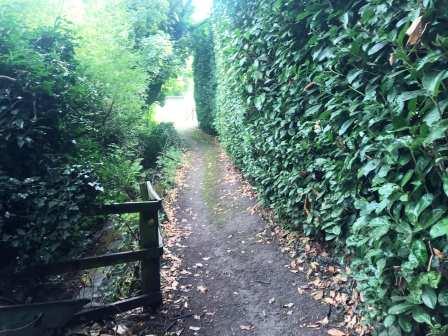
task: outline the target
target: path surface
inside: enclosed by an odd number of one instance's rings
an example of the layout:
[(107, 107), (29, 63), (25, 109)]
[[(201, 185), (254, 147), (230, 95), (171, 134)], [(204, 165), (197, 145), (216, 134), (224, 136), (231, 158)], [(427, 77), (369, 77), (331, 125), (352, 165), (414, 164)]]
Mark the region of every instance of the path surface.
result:
[(194, 314), (201, 316), (200, 320), (191, 318), (186, 324), (182, 335), (228, 336), (233, 335), (285, 336), (290, 335), (327, 335), (326, 330), (307, 327), (325, 318), (328, 308), (305, 294), (299, 294), (297, 288), (306, 284), (303, 274), (290, 272), (285, 266), (289, 264), (288, 258), (283, 255), (275, 243), (270, 244), (260, 241), (258, 234), (265, 229), (266, 225), (260, 217), (247, 210), (255, 205), (255, 201), (241, 192), (241, 182), (232, 171), (230, 164), (217, 144), (209, 137), (196, 130), (184, 135), (191, 148), (191, 162), (186, 174), (185, 184), (180, 188), (178, 198), (174, 206), (179, 225), (192, 233), (181, 242), (186, 247), (179, 251), (183, 256), (183, 271), (179, 278), (179, 296), (189, 295), (189, 307)]

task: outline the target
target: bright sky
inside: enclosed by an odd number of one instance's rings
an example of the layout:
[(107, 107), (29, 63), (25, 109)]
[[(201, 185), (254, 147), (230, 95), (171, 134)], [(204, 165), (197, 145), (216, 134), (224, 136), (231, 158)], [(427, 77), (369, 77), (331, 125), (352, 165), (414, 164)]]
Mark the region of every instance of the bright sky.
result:
[(192, 17), (194, 22), (199, 22), (205, 19), (210, 15), (212, 7), (213, 0), (193, 0), (194, 10), (193, 17)]

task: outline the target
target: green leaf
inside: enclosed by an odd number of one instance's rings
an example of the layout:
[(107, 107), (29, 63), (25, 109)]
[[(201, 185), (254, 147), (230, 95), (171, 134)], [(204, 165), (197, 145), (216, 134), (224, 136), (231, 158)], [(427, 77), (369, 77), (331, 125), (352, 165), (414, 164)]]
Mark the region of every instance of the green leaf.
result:
[(340, 136), (342, 135), (348, 130), (355, 120), (356, 119), (350, 119), (346, 121), (345, 121), (342, 125), (338, 133)]
[(414, 170), (410, 169), (412, 170), (408, 170), (404, 177), (402, 179), (400, 185), (402, 188), (407, 184), (413, 175), (414, 174)]
[(412, 311), (412, 316), (415, 321), (419, 323), (425, 323), (432, 326), (431, 317), (422, 307), (418, 306), (419, 307), (415, 307)]
[(406, 214), (410, 221), (415, 224), (417, 222), (420, 215), (426, 208), (430, 206), (434, 198), (435, 197), (431, 194), (424, 194), (417, 203), (411, 203), (406, 206), (405, 211)]
[(389, 315), (384, 319), (384, 323), (383, 321), (385, 327), (388, 328), (392, 326), (395, 322), (396, 320), (396, 316), (394, 315)]
[(392, 183), (386, 183), (378, 189), (378, 193), (382, 196), (382, 199), (387, 199), (395, 191), (399, 189), (399, 188), (396, 184)]
[(438, 295), (438, 301), (441, 306), (448, 306), (448, 289), (443, 289)]
[(369, 160), (358, 172), (358, 177), (362, 176), (366, 176), (372, 171), (376, 169), (380, 163), (380, 161), (378, 160), (372, 159), (374, 160)]
[(445, 195), (448, 196), (448, 174), (446, 173), (445, 172), (442, 176), (442, 180), (443, 188)]
[(448, 218), (445, 218), (441, 220), (432, 227), (430, 231), (430, 235), (432, 238), (436, 238), (440, 237), (444, 235), (448, 235)]
[(352, 84), (355, 79), (364, 71), (362, 70), (360, 70), (355, 68), (355, 69), (350, 70), (348, 74), (347, 75), (347, 80), (349, 84)]
[(439, 92), (439, 88), (442, 81), (442, 80), (447, 73), (446, 71), (441, 71), (439, 72), (425, 72), (423, 76), (422, 82), (423, 86), (427, 91), (430, 95), (435, 97), (437, 96)]
[(385, 47), (387, 44), (383, 42), (380, 42), (376, 44), (371, 48), (369, 49), (368, 54), (369, 56), (374, 54), (376, 53)]
[(389, 308), (388, 313), (388, 314), (392, 315), (396, 315), (401, 314), (408, 311), (414, 307), (416, 305), (409, 303), (400, 303)]
[(448, 122), (447, 120), (443, 120), (443, 121), (436, 124), (436, 125), (432, 126), (428, 135), (424, 140), (424, 144), (426, 145), (430, 145), (435, 141), (446, 138), (446, 133), (448, 129)]
[(396, 326), (391, 326), (391, 327), (387, 329), (387, 336), (402, 336), (401, 329)]
[(431, 271), (423, 274), (420, 274), (415, 282), (415, 286), (418, 287), (429, 286), (433, 288), (437, 288), (440, 282), (441, 278), (441, 273), (435, 271)]
[(424, 96), (426, 92), (425, 90), (417, 90), (415, 91), (410, 91), (404, 92), (399, 95), (397, 99), (402, 102), (417, 98), (417, 97)]
[(411, 253), (417, 260), (420, 266), (425, 265), (426, 265), (428, 258), (428, 253), (426, 248), (425, 243), (420, 240), (417, 240), (412, 243)]
[(403, 316), (400, 316), (398, 320), (398, 322), (401, 328), (404, 332), (409, 333), (412, 331), (412, 324), (409, 320), (409, 319)]
[(434, 289), (428, 287), (424, 289), (422, 296), (422, 300), (424, 304), (428, 307), (432, 309), (434, 309), (437, 303), (437, 295)]
[(439, 102), (437, 102), (437, 106), (435, 106), (425, 115), (424, 119), (423, 119), (428, 126), (432, 126), (434, 125), (441, 120), (443, 111), (448, 107), (448, 99)]
[(265, 101), (266, 97), (265, 93), (263, 93), (255, 97), (255, 101), (254, 102), (256, 109), (260, 111), (262, 108)]

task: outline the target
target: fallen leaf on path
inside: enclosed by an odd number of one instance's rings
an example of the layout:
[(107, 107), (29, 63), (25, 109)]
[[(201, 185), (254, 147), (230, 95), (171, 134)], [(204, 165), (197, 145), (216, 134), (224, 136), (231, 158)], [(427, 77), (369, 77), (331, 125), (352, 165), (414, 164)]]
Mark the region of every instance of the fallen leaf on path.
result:
[(202, 285), (198, 285), (200, 286), (197, 286), (197, 289), (200, 293), (205, 294), (208, 292), (208, 288)]
[(337, 329), (330, 329), (327, 331), (328, 335), (335, 336), (346, 336), (346, 333), (343, 332)]
[(328, 325), (329, 321), (328, 317), (325, 317), (325, 318), (317, 322), (319, 324), (323, 326)]
[(324, 291), (322, 290), (318, 290), (320, 291), (317, 291), (311, 294), (312, 297), (316, 300), (320, 300), (322, 299), (324, 295)]

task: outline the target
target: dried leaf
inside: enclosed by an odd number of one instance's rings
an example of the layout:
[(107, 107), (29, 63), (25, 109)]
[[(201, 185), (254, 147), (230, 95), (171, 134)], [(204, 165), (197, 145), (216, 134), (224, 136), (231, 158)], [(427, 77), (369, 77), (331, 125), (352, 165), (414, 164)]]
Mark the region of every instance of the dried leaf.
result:
[(392, 67), (393, 64), (395, 64), (396, 58), (395, 59), (395, 54), (393, 53), (392, 52), (389, 56), (389, 63)]
[(202, 285), (198, 285), (200, 286), (197, 286), (197, 289), (200, 293), (205, 294), (208, 292), (208, 288)]
[(304, 88), (304, 91), (306, 91), (311, 89), (318, 83), (314, 82), (312, 82), (308, 83)]
[(415, 45), (420, 42), (421, 39), (427, 27), (428, 23), (425, 24), (423, 21), (423, 17), (419, 16), (413, 21), (411, 25), (406, 32), (406, 35), (410, 36), (409, 37), (407, 43), (407, 45), (411, 45), (409, 46)]
[(327, 331), (328, 335), (335, 336), (346, 336), (346, 333), (343, 332), (337, 329), (333, 329), (335, 328), (331, 329), (330, 329)]
[(314, 292), (310, 295), (316, 300), (320, 300), (322, 299), (324, 295), (324, 291), (323, 290), (319, 290), (319, 291)]

